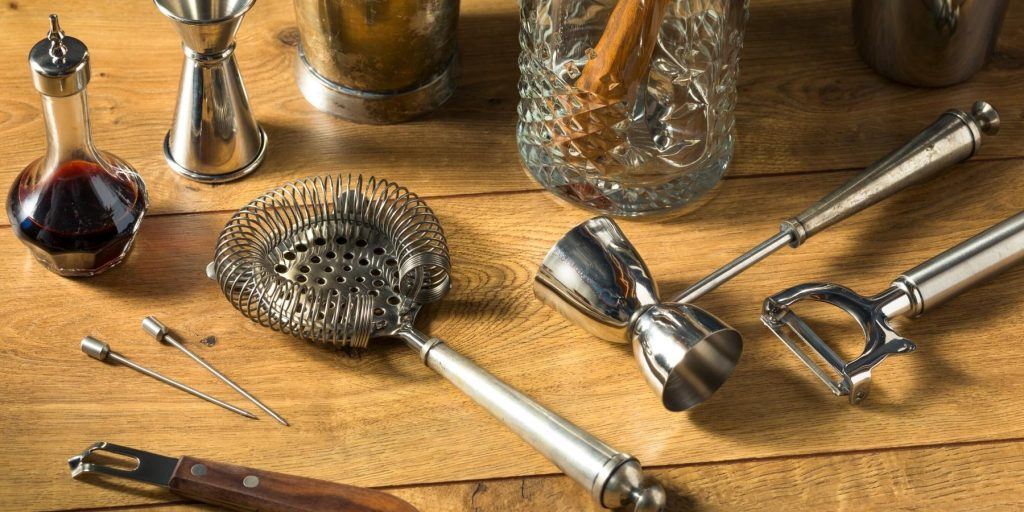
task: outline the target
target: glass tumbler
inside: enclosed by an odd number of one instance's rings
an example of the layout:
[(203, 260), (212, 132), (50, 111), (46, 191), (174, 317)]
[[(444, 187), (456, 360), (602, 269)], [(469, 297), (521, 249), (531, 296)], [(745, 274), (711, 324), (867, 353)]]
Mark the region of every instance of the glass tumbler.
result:
[(523, 166), (544, 187), (563, 199), (599, 213), (628, 217), (670, 211), (692, 203), (718, 184), (732, 157), (738, 64), (748, 10), (748, 0), (521, 0), (520, 71), (517, 140)]

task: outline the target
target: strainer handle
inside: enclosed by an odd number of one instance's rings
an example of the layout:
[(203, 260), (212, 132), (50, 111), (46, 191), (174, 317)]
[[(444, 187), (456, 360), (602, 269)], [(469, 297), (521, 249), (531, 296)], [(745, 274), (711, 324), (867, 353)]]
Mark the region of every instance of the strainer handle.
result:
[(627, 507), (631, 510), (650, 512), (664, 510), (665, 492), (658, 483), (645, 479), (639, 462), (628, 454), (619, 452), (567, 420), (547, 409), (458, 353), (438, 338), (428, 338), (417, 331), (410, 329), (399, 334), (410, 346), (419, 351), (422, 359), (426, 365), (447, 379), (557, 466), (570, 477), (590, 491), (593, 498), (605, 508)]

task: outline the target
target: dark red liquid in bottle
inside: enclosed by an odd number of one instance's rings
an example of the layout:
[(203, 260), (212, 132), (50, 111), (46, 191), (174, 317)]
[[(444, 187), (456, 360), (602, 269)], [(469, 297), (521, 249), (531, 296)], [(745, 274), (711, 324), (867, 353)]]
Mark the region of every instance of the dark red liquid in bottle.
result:
[(127, 245), (132, 241), (138, 220), (146, 210), (146, 197), (132, 178), (112, 175), (95, 163), (79, 160), (73, 160), (62, 164), (53, 174), (33, 183), (32, 173), (26, 173), (19, 177), (20, 181), (11, 188), (7, 202), (9, 218), (16, 233), (22, 240), (49, 254), (72, 253), (90, 253), (95, 255), (88, 267), (99, 268), (122, 255)]

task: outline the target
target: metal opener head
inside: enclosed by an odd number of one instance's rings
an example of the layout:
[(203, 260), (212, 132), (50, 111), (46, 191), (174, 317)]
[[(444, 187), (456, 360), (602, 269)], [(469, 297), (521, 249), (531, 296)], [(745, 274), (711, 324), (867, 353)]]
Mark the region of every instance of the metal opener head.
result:
[(657, 287), (645, 263), (615, 223), (607, 217), (597, 217), (584, 222), (569, 232), (552, 248), (543, 261), (534, 280), (534, 291), (538, 298), (561, 313), (573, 323), (604, 340), (631, 344), (644, 377), (661, 399), (664, 406), (671, 411), (686, 410), (704, 401), (718, 389), (733, 371), (742, 351), (742, 340), (739, 333), (711, 314), (693, 305), (659, 303)]
[[(764, 324), (823, 382), (838, 396), (847, 395), (851, 404), (858, 404), (869, 394), (872, 369), (889, 355), (908, 353), (916, 349), (916, 345), (898, 334), (891, 326), (882, 308), (903, 292), (896, 287), (871, 297), (864, 297), (841, 285), (826, 283), (808, 283), (789, 288), (764, 300), (761, 319)], [(861, 327), (865, 340), (864, 350), (861, 355), (849, 362), (845, 361), (792, 310), (792, 305), (803, 300), (812, 300), (833, 305), (848, 313)], [(800, 344), (790, 333), (807, 345), (829, 368), (836, 379), (801, 348)]]
[[(93, 473), (128, 478), (157, 485), (167, 486), (178, 463), (178, 459), (101, 441), (93, 444), (80, 454), (72, 457), (68, 460), (72, 478), (79, 479), (84, 475)], [(104, 455), (104, 452), (123, 456), (134, 460), (134, 469), (122, 469), (102, 464), (97, 459)]]

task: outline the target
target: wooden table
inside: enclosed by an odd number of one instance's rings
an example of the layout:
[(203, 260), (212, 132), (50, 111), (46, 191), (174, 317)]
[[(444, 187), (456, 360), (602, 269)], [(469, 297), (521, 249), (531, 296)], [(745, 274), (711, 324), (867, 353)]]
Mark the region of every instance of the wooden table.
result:
[[(70, 480), (65, 459), (100, 439), (166, 454), (188, 454), (300, 475), (387, 489), (425, 510), (593, 510), (587, 494), (398, 345), (385, 342), (356, 361), (258, 327), (237, 314), (203, 274), (217, 234), (231, 212), (259, 193), (291, 178), (327, 173), (367, 173), (393, 179), (428, 198), (448, 232), (454, 264), (453, 292), (419, 324), (502, 378), (609, 443), (636, 456), (669, 488), (672, 510), (1019, 509), (1024, 506), (1024, 305), (1022, 265), (898, 329), (921, 346), (916, 354), (889, 359), (878, 369), (871, 399), (857, 409), (832, 396), (756, 319), (762, 298), (796, 282), (828, 279), (867, 293), (882, 289), (898, 272), (1024, 208), (1024, 8), (1013, 4), (993, 60), (967, 84), (932, 91), (901, 86), (877, 77), (858, 58), (851, 40), (848, 3), (831, 0), (758, 0), (752, 4), (737, 110), (739, 139), (734, 165), (714, 200), (693, 214), (671, 220), (621, 223), (670, 295), (775, 231), (777, 221), (798, 211), (950, 109), (987, 98), (1002, 112), (1003, 129), (971, 162), (881, 204), (794, 250), (780, 253), (699, 302), (746, 334), (745, 354), (733, 377), (711, 400), (689, 413), (669, 414), (653, 398), (637, 372), (629, 348), (594, 340), (534, 299), (529, 284), (538, 263), (555, 240), (589, 214), (556, 202), (519, 169), (514, 137), (518, 11), (510, 0), (465, 0), (460, 27), (464, 72), (456, 97), (432, 116), (397, 126), (359, 126), (316, 112), (298, 93), (291, 72), (296, 35), (290, 1), (261, 0), (238, 33), (238, 57), (256, 114), (271, 136), (268, 156), (259, 173), (236, 183), (208, 187), (179, 178), (164, 164), (160, 146), (173, 109), (181, 57), (178, 37), (149, 1), (61, 1), (63, 28), (89, 45), (93, 64), (90, 103), (96, 144), (131, 161), (147, 180), (153, 204), (128, 263), (98, 278), (71, 281), (49, 274), (5, 228), (0, 240), (0, 508), (113, 510), (153, 504), (192, 508), (164, 490), (117, 482), (95, 485)], [(40, 106), (25, 63), (28, 48), (45, 34), (49, 4), (24, 0), (4, 0), (0, 9), (0, 180), (5, 185), (44, 148)], [(138, 321), (153, 314), (182, 333), (198, 352), (288, 418), (294, 426), (245, 420), (123, 368), (103, 366), (78, 351), (78, 339), (91, 333), (140, 362), (242, 405), (240, 398), (182, 355), (143, 337)], [(831, 333), (853, 326), (838, 314), (821, 314)], [(212, 348), (194, 342), (207, 334), (219, 338)], [(851, 335), (846, 356), (861, 348)]]

